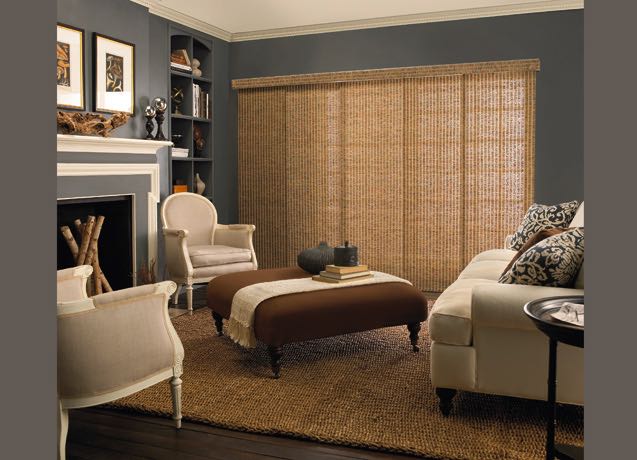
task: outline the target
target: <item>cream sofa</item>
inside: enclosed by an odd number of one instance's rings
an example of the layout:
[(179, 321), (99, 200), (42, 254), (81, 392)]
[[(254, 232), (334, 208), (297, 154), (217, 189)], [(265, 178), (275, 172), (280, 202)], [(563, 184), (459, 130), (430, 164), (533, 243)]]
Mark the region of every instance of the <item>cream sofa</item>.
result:
[[(547, 397), (548, 340), (523, 312), (523, 306), (529, 301), (543, 297), (584, 294), (584, 271), (582, 266), (573, 288), (558, 288), (497, 283), (498, 278), (516, 252), (508, 249), (493, 249), (478, 254), (459, 275), (458, 279), (443, 292), (434, 304), (428, 323), (431, 340), (431, 381), (438, 395), (442, 414), (448, 415), (452, 407), (452, 398), (458, 390), (543, 400)], [(558, 348), (557, 369), (558, 376), (557, 398), (559, 402), (581, 405), (584, 399), (584, 354), (582, 349), (560, 344)], [(584, 207), (583, 202), (571, 223), (573, 227), (584, 227)]]

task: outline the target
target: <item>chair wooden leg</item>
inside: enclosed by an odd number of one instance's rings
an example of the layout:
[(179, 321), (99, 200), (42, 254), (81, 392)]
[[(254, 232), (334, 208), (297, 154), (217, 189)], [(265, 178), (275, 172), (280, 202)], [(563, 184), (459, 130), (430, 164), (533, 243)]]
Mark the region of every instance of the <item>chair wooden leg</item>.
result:
[(458, 390), (453, 389), (441, 388), (436, 388), (436, 393), (439, 399), (439, 407), (441, 412), (444, 416), (448, 416), (453, 406), (453, 402), (452, 401)]
[(186, 284), (187, 305), (188, 310), (192, 315), (193, 307), (193, 288), (192, 284), (188, 284), (187, 286)]
[(181, 290), (183, 285), (181, 284), (177, 284), (177, 288), (174, 295), (174, 304), (175, 306), (178, 305), (178, 301)]
[(170, 380), (173, 409), (173, 419), (175, 423), (177, 429), (181, 428), (182, 411), (181, 410), (181, 394), (182, 380), (178, 377), (174, 377)]
[(59, 404), (59, 415), (58, 426), (59, 430), (58, 451), (58, 460), (65, 460), (66, 456), (65, 451), (66, 440), (68, 431), (68, 410), (62, 408), (60, 401)]

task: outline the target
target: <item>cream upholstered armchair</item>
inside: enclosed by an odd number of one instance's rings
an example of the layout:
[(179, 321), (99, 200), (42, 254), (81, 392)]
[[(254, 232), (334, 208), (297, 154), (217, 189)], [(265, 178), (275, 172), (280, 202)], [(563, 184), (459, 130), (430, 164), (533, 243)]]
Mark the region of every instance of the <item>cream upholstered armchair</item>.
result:
[(173, 401), (173, 416), (178, 429), (181, 425), (181, 380), (184, 349), (169, 318), (167, 306), (171, 295), (176, 289), (175, 283), (169, 281), (111, 292), (88, 298), (86, 292), (86, 283), (93, 267), (85, 265), (57, 271), (58, 372), (59, 426), (59, 457), (64, 460), (66, 438), (68, 427), (68, 409), (87, 407), (109, 402), (132, 394), (169, 378)]
[(252, 241), (252, 236), (255, 230), (255, 225), (229, 225), (217, 224), (217, 211), (209, 199), (197, 194), (184, 192), (171, 195), (163, 202), (161, 209), (161, 217), (165, 242), (167, 263), (170, 278), (178, 284), (174, 300), (176, 305), (182, 285), (186, 285), (187, 302), (188, 310), (192, 310), (192, 285), (207, 282), (218, 275), (257, 269), (257, 262)]

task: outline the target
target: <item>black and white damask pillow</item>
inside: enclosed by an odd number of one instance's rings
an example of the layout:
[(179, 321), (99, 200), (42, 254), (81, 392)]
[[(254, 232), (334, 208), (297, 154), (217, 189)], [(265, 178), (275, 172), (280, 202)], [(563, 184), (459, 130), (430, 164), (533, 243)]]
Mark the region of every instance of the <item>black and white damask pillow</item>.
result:
[(543, 240), (530, 248), (523, 254), (518, 259), (508, 271), (502, 274), (499, 283), (533, 285), (559, 287), (572, 287), (584, 258), (584, 228), (577, 228), (550, 237)]
[(519, 250), (530, 237), (539, 231), (554, 228), (567, 228), (574, 217), (579, 206), (578, 200), (550, 206), (534, 203), (528, 210), (521, 224), (511, 239), (510, 249)]

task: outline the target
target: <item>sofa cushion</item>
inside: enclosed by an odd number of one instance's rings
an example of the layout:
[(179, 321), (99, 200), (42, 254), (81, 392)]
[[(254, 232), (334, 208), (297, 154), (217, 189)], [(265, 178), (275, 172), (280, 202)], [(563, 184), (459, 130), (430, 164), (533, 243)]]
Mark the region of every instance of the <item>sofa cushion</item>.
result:
[(510, 261), (504, 270), (503, 269), (502, 275), (509, 271), (516, 261), (530, 248), (538, 243), (543, 240), (554, 235), (561, 233), (567, 230), (566, 228), (553, 228), (551, 229), (541, 230), (530, 237), (518, 251), (515, 255)]
[(582, 202), (579, 207), (574, 217), (571, 222), (570, 221), (569, 227), (584, 227), (584, 202)]
[(243, 262), (250, 262), (252, 255), (250, 249), (232, 247), (221, 245), (193, 245), (188, 248), (189, 254), (193, 268), (215, 266)]
[(458, 279), (484, 279), (498, 281), (504, 269), (508, 265), (508, 260), (481, 260), (477, 261), (473, 261), (462, 271), (458, 277)]
[(453, 345), (471, 345), (472, 339), (471, 303), (473, 288), (479, 285), (488, 284), (497, 284), (496, 281), (481, 279), (458, 279), (444, 291), (436, 301), (432, 309), (428, 324), (431, 339), (437, 342)]
[(504, 260), (509, 261), (515, 256), (516, 252), (515, 250), (505, 249), (490, 249), (482, 252), (478, 254), (473, 258), (471, 262), (474, 262), (488, 260)]
[(576, 201), (573, 201), (551, 206), (543, 205), (535, 203), (530, 207), (519, 227), (511, 239), (511, 249), (519, 250), (530, 237), (541, 230), (552, 228), (565, 228), (569, 227), (577, 211), (579, 203)]
[(500, 283), (563, 287), (572, 287), (583, 260), (584, 254), (584, 228), (577, 228), (550, 237), (536, 244), (523, 254), (514, 264), (509, 271), (500, 276)]

